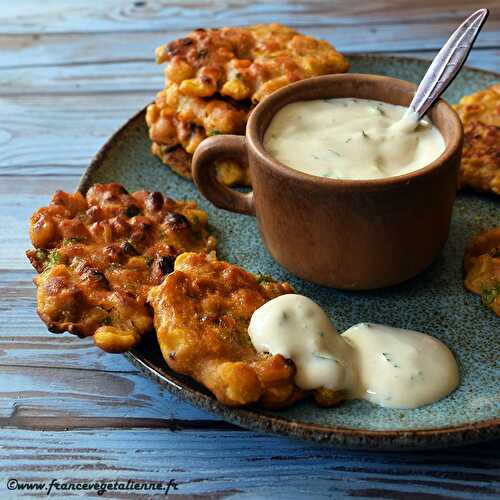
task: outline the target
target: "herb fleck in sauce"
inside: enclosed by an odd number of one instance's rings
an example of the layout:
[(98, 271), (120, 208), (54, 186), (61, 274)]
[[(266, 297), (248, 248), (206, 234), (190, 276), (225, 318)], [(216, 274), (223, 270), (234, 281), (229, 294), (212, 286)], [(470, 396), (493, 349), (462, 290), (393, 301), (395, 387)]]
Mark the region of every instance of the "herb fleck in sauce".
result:
[(281, 162), (300, 171), (323, 177), (341, 179), (372, 179), (396, 176), (417, 170), (427, 165), (444, 151), (444, 140), (440, 132), (426, 119), (417, 122), (405, 116), (406, 108), (378, 101), (362, 99), (338, 98), (294, 102), (281, 108), (271, 121), (264, 138), (264, 145), (267, 151)]
[(250, 339), (257, 351), (283, 355), (295, 363), (297, 370), (295, 382), (305, 391), (324, 387), (336, 391), (343, 391), (349, 399), (365, 399), (379, 405), (400, 408), (414, 408), (434, 402), (446, 396), (457, 387), (459, 380), (458, 366), (452, 354), (446, 346), (438, 340), (426, 334), (370, 323), (361, 323), (350, 328), (340, 336), (323, 310), (311, 300), (301, 295), (287, 294), (271, 300), (255, 311), (251, 319), (249, 330)]

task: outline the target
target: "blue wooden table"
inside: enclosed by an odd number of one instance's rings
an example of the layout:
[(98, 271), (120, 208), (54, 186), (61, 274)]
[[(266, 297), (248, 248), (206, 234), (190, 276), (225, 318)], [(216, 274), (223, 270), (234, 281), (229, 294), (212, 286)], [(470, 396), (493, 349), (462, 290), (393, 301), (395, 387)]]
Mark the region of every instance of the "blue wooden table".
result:
[[(48, 494), (64, 497), (79, 494), (99, 497), (98, 490), (68, 490), (68, 485), (134, 481), (142, 488), (161, 483), (162, 490), (117, 489), (103, 493), (108, 498), (151, 496), (162, 493), (204, 498), (277, 498), (370, 497), (396, 499), (409, 498), (499, 498), (499, 443), (420, 453), (352, 452), (244, 431), (177, 400), (143, 376), (121, 356), (105, 354), (93, 347), (92, 342), (50, 334), (35, 314), (35, 291), (31, 281), (34, 274), (23, 253), (28, 247), (28, 220), (34, 209), (45, 204), (55, 189), (73, 190), (83, 170), (103, 142), (124, 120), (150, 101), (162, 84), (162, 71), (153, 62), (154, 47), (198, 27), (280, 21), (329, 40), (345, 53), (378, 52), (431, 57), (456, 24), (475, 8), (488, 5), (493, 11), (468, 65), (499, 71), (500, 48), (500, 6), (497, 1), (449, 1), (443, 0), (401, 1), (377, 0), (362, 2), (349, 1), (281, 2), (212, 1), (52, 0), (2, 0), (0, 11), (0, 483), (0, 498)], [(26, 484), (39, 485), (43, 490), (26, 490)]]

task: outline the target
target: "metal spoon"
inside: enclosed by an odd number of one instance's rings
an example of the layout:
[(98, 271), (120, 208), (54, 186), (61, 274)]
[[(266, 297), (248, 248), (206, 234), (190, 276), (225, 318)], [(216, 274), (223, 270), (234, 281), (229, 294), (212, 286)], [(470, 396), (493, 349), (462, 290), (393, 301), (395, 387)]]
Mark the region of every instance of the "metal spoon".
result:
[(455, 78), (465, 62), (474, 43), (489, 14), (488, 9), (484, 8), (476, 11), (463, 22), (450, 37), (434, 59), (420, 83), (404, 118), (411, 116), (411, 120), (416, 126), (418, 122), (429, 108), (441, 95)]

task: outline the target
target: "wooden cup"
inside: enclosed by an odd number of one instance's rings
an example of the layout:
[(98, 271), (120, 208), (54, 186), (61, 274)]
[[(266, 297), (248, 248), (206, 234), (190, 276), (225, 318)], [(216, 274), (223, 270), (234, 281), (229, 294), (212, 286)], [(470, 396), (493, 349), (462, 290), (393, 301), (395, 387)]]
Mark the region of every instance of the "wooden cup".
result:
[[(257, 217), (259, 229), (266, 247), (277, 262), (296, 275), (311, 282), (343, 289), (364, 290), (390, 286), (411, 278), (429, 266), (447, 240), (457, 184), (458, 169), (461, 157), (463, 134), (461, 123), (455, 111), (442, 99), (427, 114), (443, 135), (446, 146), (441, 156), (422, 169), (400, 176), (369, 180), (340, 180), (313, 176), (290, 168), (271, 157), (263, 147), (264, 134), (275, 113), (285, 105), (294, 101), (343, 97), (372, 99), (405, 106), (409, 104), (416, 88), (414, 84), (389, 77), (361, 74), (344, 74), (317, 77), (291, 84), (275, 92), (258, 105), (250, 115), (245, 136), (225, 135), (211, 137), (203, 141), (194, 154), (192, 167), (194, 180), (201, 193), (217, 207)], [(248, 164), (253, 191), (245, 195), (218, 182), (214, 160), (232, 157)]]

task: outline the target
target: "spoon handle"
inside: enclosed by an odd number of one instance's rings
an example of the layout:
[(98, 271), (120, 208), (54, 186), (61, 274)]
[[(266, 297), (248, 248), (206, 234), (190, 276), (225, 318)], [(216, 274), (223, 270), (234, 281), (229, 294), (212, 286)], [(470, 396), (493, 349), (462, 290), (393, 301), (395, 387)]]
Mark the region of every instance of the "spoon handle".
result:
[(463, 22), (450, 37), (434, 59), (420, 83), (409, 108), (417, 114), (419, 120), (423, 116), (428, 109), (439, 97), (446, 89), (454, 79), (464, 63), (474, 43), (476, 38), (485, 22), (489, 13), (488, 9), (483, 8), (476, 11)]

